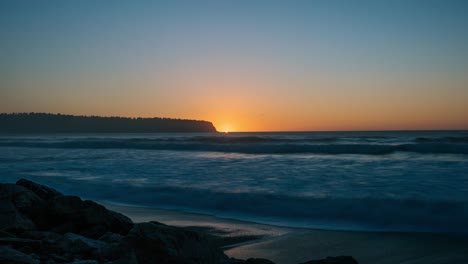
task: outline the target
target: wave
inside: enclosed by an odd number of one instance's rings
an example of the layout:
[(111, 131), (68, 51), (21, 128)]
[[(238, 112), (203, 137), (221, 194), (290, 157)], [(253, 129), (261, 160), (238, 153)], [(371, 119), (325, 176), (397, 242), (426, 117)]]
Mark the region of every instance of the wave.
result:
[[(303, 143), (324, 142), (322, 143), (330, 142), (334, 142), (340, 140), (340, 137), (322, 137), (300, 138), (289, 137), (267, 136), (237, 136), (233, 137), (227, 136), (193, 136), (189, 137), (184, 137), (140, 138), (134, 138), (124, 139), (133, 142), (142, 142), (165, 143), (201, 143), (224, 144), (244, 144), (249, 143), (254, 144), (277, 143)], [(94, 140), (97, 138), (87, 138), (90, 140)]]
[[(190, 212), (212, 214), (216, 216), (284, 226), (346, 230), (403, 231), (468, 233), (468, 201), (455, 201), (385, 198), (337, 198), (325, 197), (321, 198), (280, 194), (233, 192), (219, 192), (202, 189), (196, 189), (172, 187), (159, 187), (148, 185), (135, 185), (120, 183), (107, 184), (103, 183), (87, 183), (86, 188), (80, 191), (72, 181), (68, 181), (69, 187), (74, 195), (80, 195), (92, 199), (104, 200), (117, 203), (180, 210)], [(62, 185), (60, 189), (66, 189)]]
[(468, 143), (468, 136), (463, 136), (455, 137), (451, 136), (453, 137), (419, 137), (415, 139), (415, 142), (438, 142), (457, 143)]
[(74, 149), (133, 149), (156, 150), (191, 151), (227, 152), (249, 154), (299, 154), (303, 153), (318, 154), (349, 154), (382, 155), (398, 152), (431, 153), (468, 154), (468, 144), (461, 143), (431, 142), (396, 144), (357, 143), (353, 144), (326, 142), (324, 138), (314, 140), (323, 140), (320, 143), (308, 141), (292, 139), (287, 139), (263, 137), (237, 137), (233, 138), (211, 137), (189, 137), (191, 138), (157, 139), (133, 138), (107, 138), (69, 139), (56, 141), (30, 140), (11, 140), (0, 141), (0, 146), (5, 147), (57, 148)]

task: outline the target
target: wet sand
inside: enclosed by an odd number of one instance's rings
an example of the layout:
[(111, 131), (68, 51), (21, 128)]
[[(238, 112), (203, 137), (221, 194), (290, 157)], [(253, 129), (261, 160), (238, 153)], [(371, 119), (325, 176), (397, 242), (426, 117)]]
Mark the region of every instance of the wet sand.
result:
[(185, 227), (201, 230), (223, 238), (222, 244), (228, 256), (243, 259), (252, 258), (267, 258), (278, 264), (295, 264), (314, 259), (320, 259), (328, 256), (351, 255), (361, 264), (429, 264), (468, 263), (468, 236), (462, 236), (442, 234), (417, 233), (377, 232), (334, 231), (280, 227), (215, 217), (215, 216), (167, 210), (111, 204), (101, 201), (107, 208), (127, 215), (135, 222), (157, 221), (170, 225)]

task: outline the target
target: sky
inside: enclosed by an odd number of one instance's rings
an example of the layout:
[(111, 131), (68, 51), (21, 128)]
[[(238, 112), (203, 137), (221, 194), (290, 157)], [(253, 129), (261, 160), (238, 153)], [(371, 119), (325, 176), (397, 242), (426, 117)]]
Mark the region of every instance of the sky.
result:
[(387, 1), (377, 0), (336, 0), (282, 1), (270, 0), (204, 1), (124, 1), (114, 0), (48, 1), (0, 0), (0, 112), (45, 112), (66, 114), (141, 117), (170, 117), (212, 121), (219, 131), (287, 131), (468, 129), (468, 6), (468, 1), (402, 0)]

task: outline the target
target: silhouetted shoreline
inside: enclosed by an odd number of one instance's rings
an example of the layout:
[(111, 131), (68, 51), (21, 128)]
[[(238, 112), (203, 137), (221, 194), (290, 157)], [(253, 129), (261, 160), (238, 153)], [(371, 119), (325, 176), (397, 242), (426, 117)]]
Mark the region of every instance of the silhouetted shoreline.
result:
[(217, 132), (215, 127), (211, 122), (200, 120), (177, 119), (167, 118), (142, 118), (87, 116), (79, 116), (58, 114), (42, 113), (0, 113), (0, 133), (19, 133), (23, 134), (38, 133), (161, 133), (184, 132)]

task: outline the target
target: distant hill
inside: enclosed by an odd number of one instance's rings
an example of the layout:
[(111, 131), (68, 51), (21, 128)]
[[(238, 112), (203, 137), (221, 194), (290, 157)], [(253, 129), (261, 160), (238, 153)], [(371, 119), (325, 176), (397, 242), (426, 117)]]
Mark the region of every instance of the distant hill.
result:
[(138, 118), (116, 117), (84, 116), (42, 113), (0, 113), (0, 133), (157, 133), (180, 132), (216, 132), (216, 129), (211, 122), (205, 121), (180, 119), (162, 118)]

